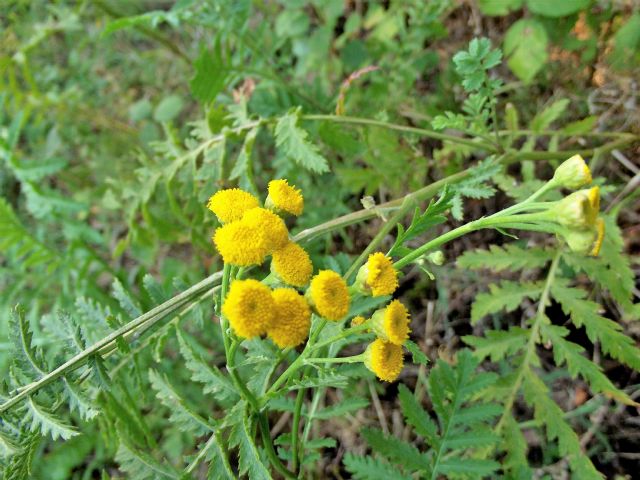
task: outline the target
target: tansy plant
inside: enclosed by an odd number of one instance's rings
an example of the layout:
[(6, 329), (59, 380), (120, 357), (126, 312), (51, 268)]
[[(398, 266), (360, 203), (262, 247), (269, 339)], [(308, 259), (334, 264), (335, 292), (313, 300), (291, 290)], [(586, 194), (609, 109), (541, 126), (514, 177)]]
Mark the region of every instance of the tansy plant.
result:
[[(411, 317), (409, 310), (399, 299), (391, 299), (397, 289), (404, 268), (416, 264), (426, 269), (429, 263), (441, 264), (443, 260), (439, 247), (456, 238), (478, 229), (528, 230), (552, 233), (572, 252), (597, 256), (604, 235), (603, 222), (599, 216), (599, 188), (595, 187), (576, 191), (557, 201), (540, 201), (550, 190), (582, 188), (592, 182), (589, 170), (581, 156), (574, 156), (560, 165), (552, 179), (525, 200), (492, 215), (471, 221), (432, 239), (417, 248), (408, 248), (406, 243), (424, 230), (419, 226), (440, 223), (442, 215), (450, 206), (451, 195), (446, 187), (438, 202), (432, 202), (424, 213), (416, 216), (407, 230), (399, 226), (398, 239), (389, 252), (367, 252), (377, 247), (378, 239), (343, 273), (327, 268), (316, 272), (306, 251), (291, 239), (286, 224), (289, 217), (303, 214), (304, 199), (301, 191), (284, 179), (270, 181), (265, 204), (249, 193), (238, 189), (221, 190), (212, 196), (208, 205), (221, 224), (212, 237), (224, 264), (217, 309), (229, 378), (261, 430), (266, 457), (280, 474), (293, 478), (305, 457), (298, 429), (301, 421), (302, 393), (306, 388), (341, 385), (339, 364), (361, 364), (381, 381), (394, 383), (402, 375), (405, 348), (417, 359), (422, 358), (417, 345), (409, 340)], [(290, 392), (298, 391), (293, 409), (293, 430), (288, 438), (289, 451), (277, 453), (270, 439), (266, 411), (279, 408)], [(270, 368), (265, 378), (251, 378), (252, 372), (242, 368), (257, 350), (277, 352), (277, 363)], [(364, 342), (361, 353), (349, 356), (339, 356), (343, 347)], [(398, 219), (413, 206), (410, 198), (394, 212)], [(268, 262), (271, 271), (265, 275), (263, 265)], [(283, 464), (282, 459), (290, 459), (289, 468)]]

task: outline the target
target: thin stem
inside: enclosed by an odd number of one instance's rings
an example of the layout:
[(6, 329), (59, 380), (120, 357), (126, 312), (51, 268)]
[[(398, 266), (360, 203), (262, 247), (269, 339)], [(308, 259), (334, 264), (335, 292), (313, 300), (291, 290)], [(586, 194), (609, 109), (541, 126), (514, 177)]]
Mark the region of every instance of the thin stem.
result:
[(353, 363), (362, 362), (364, 359), (364, 354), (353, 356), (348, 357), (326, 358), (308, 358), (304, 360), (304, 364), (327, 363)]
[(259, 412), (257, 416), (265, 450), (270, 461), (276, 470), (286, 478), (295, 480), (297, 477), (282, 464), (275, 451), (270, 435), (268, 420), (264, 412)]
[(295, 474), (298, 468), (298, 462), (300, 453), (299, 448), (300, 441), (299, 434), (299, 427), (302, 407), (304, 402), (305, 389), (298, 389), (295, 405), (291, 433), (292, 470)]
[(359, 125), (364, 125), (380, 127), (403, 132), (415, 134), (426, 137), (460, 144), (476, 148), (495, 153), (499, 151), (494, 145), (481, 142), (477, 142), (473, 140), (421, 128), (407, 126), (363, 118), (357, 117), (329, 115), (303, 115), (301, 118), (305, 120), (320, 121), (330, 121), (338, 123), (345, 123)]
[(538, 342), (539, 332), (541, 326), (543, 322), (545, 310), (549, 300), (550, 292), (562, 254), (561, 250), (558, 250), (551, 264), (533, 323), (531, 329), (529, 338), (527, 343), (525, 355), (519, 370), (518, 375), (510, 392), (505, 403), (504, 411), (496, 427), (496, 432), (500, 432), (508, 415), (510, 415), (515, 400), (535, 352), (535, 347)]

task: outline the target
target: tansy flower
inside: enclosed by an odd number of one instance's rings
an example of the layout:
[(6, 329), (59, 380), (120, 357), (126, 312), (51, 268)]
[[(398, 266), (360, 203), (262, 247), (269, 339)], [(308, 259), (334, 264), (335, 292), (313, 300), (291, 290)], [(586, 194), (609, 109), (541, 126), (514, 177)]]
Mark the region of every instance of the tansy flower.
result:
[(304, 342), (309, 333), (311, 322), (311, 311), (304, 297), (292, 289), (286, 288), (280, 288), (274, 290), (271, 295), (274, 301), (275, 309), (275, 313), (273, 322), (267, 331), (268, 335), (279, 348), (292, 347), (297, 346)]
[(320, 316), (330, 320), (337, 321), (344, 317), (349, 312), (350, 298), (347, 286), (344, 280), (335, 272), (328, 270), (322, 270), (311, 281), (310, 287), (307, 293), (308, 298), (312, 306)]
[(298, 216), (302, 213), (304, 206), (304, 199), (299, 189), (292, 185), (289, 185), (286, 179), (274, 180), (268, 183), (268, 196), (265, 205), (269, 208), (271, 208), (278, 212), (282, 212)]
[(250, 338), (265, 334), (272, 324), (275, 313), (275, 303), (270, 290), (267, 286), (253, 279), (234, 281), (222, 306), (222, 313), (228, 319), (233, 330), (239, 337)]
[(290, 242), (282, 248), (273, 252), (271, 267), (278, 277), (286, 283), (298, 287), (302, 287), (307, 285), (312, 274), (313, 266), (309, 256), (305, 250), (294, 242)]
[(386, 308), (378, 310), (373, 314), (371, 321), (371, 328), (380, 339), (397, 345), (401, 345), (408, 339), (410, 318), (409, 313), (405, 306), (399, 300), (393, 300)]
[(556, 170), (552, 179), (555, 185), (571, 189), (577, 189), (592, 182), (592, 178), (590, 170), (583, 158), (579, 155), (575, 155), (562, 163)]
[(254, 230), (256, 236), (260, 237), (269, 253), (282, 248), (289, 242), (288, 231), (284, 221), (277, 215), (266, 209), (258, 207), (246, 211), (242, 218), (242, 222), (250, 227)]
[(225, 263), (240, 266), (259, 265), (263, 263), (268, 252), (266, 244), (261, 236), (251, 227), (242, 221), (237, 221), (225, 225), (215, 230), (213, 240), (217, 249), (221, 255)]
[(259, 202), (257, 198), (251, 194), (240, 189), (235, 188), (218, 191), (210, 198), (207, 206), (217, 217), (221, 223), (228, 223), (241, 219), (244, 213), (248, 210), (259, 206)]
[(391, 259), (380, 252), (369, 255), (367, 263), (360, 268), (356, 280), (356, 287), (365, 294), (369, 293), (373, 296), (391, 295), (398, 287), (397, 272), (393, 266)]
[(403, 367), (403, 355), (402, 346), (387, 342), (380, 339), (375, 339), (367, 348), (364, 354), (364, 365), (377, 376), (381, 380), (389, 382), (395, 381), (398, 377)]

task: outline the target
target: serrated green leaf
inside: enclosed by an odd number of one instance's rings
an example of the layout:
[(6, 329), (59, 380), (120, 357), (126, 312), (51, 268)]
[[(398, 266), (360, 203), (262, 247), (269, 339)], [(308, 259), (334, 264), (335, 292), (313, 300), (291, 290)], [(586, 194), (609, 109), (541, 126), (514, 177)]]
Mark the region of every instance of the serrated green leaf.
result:
[(529, 331), (518, 327), (512, 327), (507, 331), (486, 330), (484, 337), (480, 337), (468, 335), (461, 337), (463, 341), (474, 348), (474, 355), (482, 360), (489, 356), (493, 363), (503, 359), (508, 355), (514, 355), (524, 348), (530, 335)]
[(588, 456), (583, 451), (578, 436), (564, 418), (564, 413), (549, 396), (547, 388), (539, 377), (538, 377), (528, 368), (525, 372), (523, 385), (525, 401), (534, 407), (534, 415), (536, 420), (545, 426), (549, 441), (557, 440), (561, 457), (566, 457), (576, 478), (591, 480), (601, 480), (602, 476), (596, 470)]
[(518, 78), (526, 83), (531, 82), (546, 63), (548, 58), (547, 48), (548, 46), (548, 39), (546, 31), (542, 23), (534, 19), (520, 19), (510, 27), (506, 33), (504, 39), (504, 50), (508, 65), (513, 72)]
[(494, 461), (490, 460), (463, 458), (456, 458), (454, 459), (446, 459), (441, 462), (438, 471), (445, 475), (471, 475), (483, 477), (491, 474), (500, 468), (500, 464)]
[(327, 407), (314, 413), (312, 417), (314, 419), (326, 419), (345, 415), (345, 414), (365, 408), (369, 405), (369, 400), (359, 397), (351, 397), (342, 400), (338, 404)]
[(569, 287), (564, 282), (555, 281), (551, 288), (551, 294), (561, 305), (564, 312), (570, 315), (572, 322), (578, 327), (584, 327), (591, 342), (600, 342), (600, 347), (605, 353), (636, 370), (640, 370), (640, 350), (635, 345), (635, 341), (623, 333), (622, 328), (619, 324), (598, 314), (601, 309), (600, 305), (592, 301), (585, 299), (587, 293), (580, 289)]
[(400, 385), (398, 389), (401, 408), (404, 416), (407, 422), (412, 425), (416, 433), (424, 438), (431, 447), (439, 448), (439, 442), (436, 425), (431, 419), (427, 413), (418, 402), (412, 393), (404, 385)]
[(180, 395), (170, 383), (167, 377), (158, 373), (158, 372), (150, 368), (149, 373), (149, 379), (151, 386), (156, 392), (156, 398), (171, 412), (169, 420), (181, 430), (190, 432), (197, 436), (202, 435), (208, 431), (212, 431), (214, 428), (213, 424), (198, 414), (192, 406), (188, 405), (186, 400)]
[(229, 462), (228, 456), (225, 451), (224, 444), (219, 432), (217, 430), (212, 436), (205, 447), (207, 449), (206, 458), (209, 462), (207, 474), (207, 480), (234, 480), (236, 476)]
[(37, 432), (44, 436), (51, 435), (53, 440), (60, 438), (65, 440), (79, 434), (72, 426), (67, 424), (56, 416), (46, 408), (38, 404), (30, 397), (26, 401), (28, 418), (25, 420), (30, 423), (30, 431)]
[(363, 430), (362, 434), (373, 451), (383, 456), (393, 462), (412, 470), (429, 472), (431, 469), (431, 464), (429, 458), (414, 446), (399, 439), (386, 436), (383, 432), (377, 429), (368, 428)]
[(324, 173), (329, 171), (329, 166), (327, 161), (319, 152), (319, 148), (308, 140), (308, 133), (298, 126), (299, 114), (299, 110), (294, 110), (281, 117), (278, 121), (275, 128), (276, 146), (288, 157), (304, 168), (318, 174)]
[(241, 475), (247, 474), (250, 479), (255, 480), (271, 480), (271, 476), (269, 472), (262, 462), (259, 452), (253, 441), (253, 437), (249, 423), (249, 416), (246, 410), (236, 425), (232, 428), (232, 432), (230, 438), (230, 444), (238, 447), (239, 451), (239, 470)]
[(553, 346), (554, 359), (557, 366), (562, 366), (565, 362), (571, 375), (574, 379), (578, 374), (584, 378), (595, 393), (604, 393), (628, 405), (637, 405), (625, 392), (615, 387), (611, 381), (602, 372), (602, 368), (583, 356), (584, 348), (579, 345), (563, 339), (569, 332), (566, 328), (542, 323), (540, 328), (540, 332), (544, 341), (550, 342)]
[(484, 250), (478, 249), (474, 251), (467, 251), (456, 260), (459, 267), (473, 269), (490, 269), (496, 272), (500, 272), (504, 270), (517, 271), (542, 267), (552, 260), (554, 254), (553, 250), (536, 247), (532, 248), (524, 248), (512, 243), (502, 247), (495, 245), (491, 245), (488, 250)]
[(491, 284), (489, 293), (481, 293), (477, 295), (471, 310), (471, 322), (475, 323), (486, 315), (494, 313), (504, 309), (508, 312), (512, 311), (519, 307), (525, 297), (535, 300), (540, 297), (543, 289), (542, 283), (538, 282), (532, 282), (522, 283), (507, 281), (502, 281), (499, 285)]
[(408, 340), (404, 342), (404, 346), (412, 355), (412, 360), (415, 364), (428, 365), (429, 361), (428, 357), (423, 353), (419, 346), (412, 341)]
[(201, 102), (206, 103), (212, 102), (225, 86), (228, 73), (228, 66), (223, 58), (221, 46), (218, 44), (211, 50), (202, 48), (198, 57), (194, 62), (195, 75), (190, 82), (190, 86), (193, 96)]
[(159, 462), (149, 454), (134, 448), (125, 440), (121, 438), (119, 446), (115, 458), (119, 465), (120, 469), (128, 474), (129, 478), (139, 480), (178, 479), (178, 475), (170, 469)]
[(402, 472), (391, 465), (370, 457), (357, 456), (347, 452), (344, 458), (344, 463), (347, 469), (355, 480), (388, 480), (392, 479), (405, 480), (411, 480), (412, 476), (407, 476), (401, 473)]

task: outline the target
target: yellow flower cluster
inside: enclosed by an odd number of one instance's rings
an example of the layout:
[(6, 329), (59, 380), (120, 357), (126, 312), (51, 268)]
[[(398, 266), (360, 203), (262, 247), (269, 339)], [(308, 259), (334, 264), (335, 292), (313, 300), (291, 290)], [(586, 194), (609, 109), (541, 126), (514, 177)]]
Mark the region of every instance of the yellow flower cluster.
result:
[(267, 334), (280, 348), (296, 346), (304, 342), (309, 333), (311, 313), (308, 305), (303, 296), (293, 289), (281, 288), (272, 291), (264, 284), (252, 279), (234, 281), (222, 306), (222, 313), (228, 320), (234, 332), (239, 336), (245, 338), (251, 338)]
[(258, 199), (249, 193), (236, 188), (219, 191), (209, 199), (208, 208), (213, 211), (223, 225), (214, 232), (213, 241), (224, 262), (236, 266), (244, 267), (263, 264), (269, 254), (273, 256), (272, 269), (282, 282), (298, 287), (307, 285), (313, 269), (309, 255), (299, 246), (290, 242), (288, 231), (285, 223), (279, 214), (301, 212), (304, 201), (301, 192), (285, 180), (277, 180), (270, 182), (266, 208), (260, 207)]

